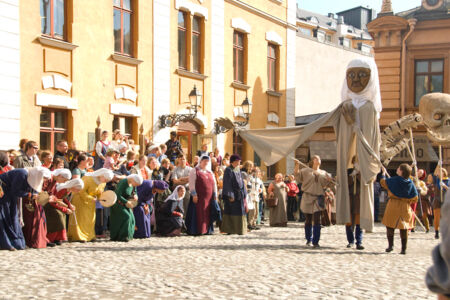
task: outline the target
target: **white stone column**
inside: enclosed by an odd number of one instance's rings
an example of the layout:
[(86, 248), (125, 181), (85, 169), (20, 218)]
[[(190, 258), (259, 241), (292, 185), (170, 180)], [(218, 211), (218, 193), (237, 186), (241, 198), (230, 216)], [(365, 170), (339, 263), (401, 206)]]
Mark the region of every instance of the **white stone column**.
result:
[(153, 0), (153, 55), (154, 53), (153, 66), (154, 71), (153, 74), (153, 115), (154, 119), (153, 130), (153, 142), (158, 143), (165, 143), (169, 138), (170, 128), (161, 129), (159, 126), (159, 115), (170, 114), (170, 67), (171, 59), (170, 55), (171, 51), (170, 44), (170, 29), (172, 24), (170, 24), (170, 13), (171, 1), (165, 0)]
[[(224, 0), (217, 0), (212, 1), (211, 16), (210, 20), (211, 24), (211, 96), (212, 106), (211, 119), (210, 121), (213, 129), (214, 120), (215, 118), (224, 116), (224, 67), (224, 17)], [(224, 134), (219, 134), (217, 137), (217, 147), (223, 151), (225, 144)]]
[(0, 0), (0, 150), (14, 149), (18, 148), (20, 137), (20, 34), (19, 11), (19, 0)]
[[(296, 29), (287, 28), (287, 42), (286, 40), (287, 53), (286, 62), (287, 60), (286, 71), (286, 126), (295, 126), (295, 86), (296, 82), (295, 78), (296, 74)], [(297, 9), (295, 0), (287, 0), (288, 10), (288, 18), (287, 20), (289, 24), (295, 27), (296, 21), (296, 11)], [(287, 174), (292, 173), (294, 169), (294, 163), (292, 159), (288, 158), (286, 164), (286, 170)], [(291, 154), (289, 154), (295, 158), (295, 152)]]

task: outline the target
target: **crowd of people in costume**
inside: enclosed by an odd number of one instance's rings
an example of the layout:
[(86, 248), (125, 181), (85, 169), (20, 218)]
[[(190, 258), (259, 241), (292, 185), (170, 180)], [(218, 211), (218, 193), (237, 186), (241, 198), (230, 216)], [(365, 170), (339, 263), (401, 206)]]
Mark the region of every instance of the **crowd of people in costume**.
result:
[[(128, 241), (134, 238), (148, 238), (154, 233), (163, 236), (178, 236), (184, 233), (192, 235), (213, 234), (215, 226), (223, 234), (244, 234), (252, 230), (258, 230), (265, 220), (264, 212), (268, 211), (269, 225), (273, 227), (286, 227), (289, 221), (303, 222), (306, 245), (319, 248), (322, 227), (336, 224), (336, 182), (332, 175), (321, 169), (321, 157), (313, 156), (308, 166), (297, 161), (293, 175), (276, 174), (273, 181), (264, 184), (262, 171), (250, 161), (242, 162), (238, 154), (221, 156), (218, 149), (209, 153), (205, 144), (198, 152), (190, 165), (175, 132), (171, 132), (171, 139), (162, 145), (148, 145), (144, 155), (136, 155), (133, 142), (115, 131), (110, 142), (108, 132), (104, 131), (96, 145), (95, 156), (69, 148), (66, 141), (58, 141), (54, 155), (48, 151), (40, 151), (37, 142), (22, 140), (19, 151), (0, 152), (1, 171), (0, 182), (2, 188), (0, 206), (0, 245), (2, 249), (41, 248), (58, 245), (64, 242), (88, 242), (108, 237), (113, 241)], [(421, 169), (415, 175), (410, 165), (402, 164), (397, 171), (398, 176), (386, 178), (380, 174), (374, 185), (375, 202), (374, 215), (378, 222), (380, 197), (389, 198), (382, 221), (387, 228), (388, 252), (393, 250), (395, 229), (399, 229), (402, 243), (401, 253), (406, 253), (408, 232), (414, 231), (417, 214), (428, 232), (433, 223), (436, 238), (439, 238), (439, 229), (441, 200), (449, 184), (446, 170), (442, 169), (443, 178), (438, 167), (432, 175)], [(360, 226), (360, 176), (358, 162), (353, 160), (352, 168), (348, 169), (348, 186), (350, 197), (351, 222), (344, 224), (348, 247), (363, 250), (363, 231)], [(117, 199), (111, 207), (104, 206), (99, 200), (104, 191), (113, 191)]]

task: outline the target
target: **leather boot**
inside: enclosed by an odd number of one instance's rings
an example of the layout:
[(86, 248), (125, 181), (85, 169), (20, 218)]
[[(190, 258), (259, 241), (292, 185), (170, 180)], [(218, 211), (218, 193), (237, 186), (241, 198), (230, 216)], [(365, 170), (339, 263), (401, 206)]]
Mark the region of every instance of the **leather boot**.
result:
[(394, 230), (389, 228), (387, 228), (387, 234), (388, 244), (388, 248), (384, 251), (388, 252), (388, 253), (393, 251), (394, 241)]
[(400, 254), (406, 254), (407, 242), (408, 238), (408, 234), (407, 230), (401, 230), (400, 234), (401, 236), (401, 242), (402, 246)]

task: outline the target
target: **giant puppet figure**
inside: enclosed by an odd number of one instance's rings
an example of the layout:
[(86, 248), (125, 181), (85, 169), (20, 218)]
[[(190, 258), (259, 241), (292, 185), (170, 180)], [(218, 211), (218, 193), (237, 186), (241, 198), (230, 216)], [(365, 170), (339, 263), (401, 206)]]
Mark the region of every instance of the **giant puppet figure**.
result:
[[(267, 165), (271, 165), (293, 153), (299, 146), (305, 142), (322, 127), (333, 126), (337, 139), (337, 188), (336, 215), (338, 224), (351, 223), (351, 214), (347, 172), (347, 168), (351, 166), (351, 161), (359, 161), (361, 179), (360, 190), (360, 220), (361, 228), (372, 231), (373, 227), (373, 182), (380, 171), (381, 163), (379, 158), (380, 138), (379, 124), (378, 120), (382, 108), (377, 67), (372, 59), (353, 59), (348, 65), (342, 91), (342, 103), (336, 108), (321, 118), (305, 126), (254, 130), (244, 130), (240, 128), (234, 128), (242, 138), (248, 142)], [(217, 119), (219, 125), (229, 128), (231, 122), (226, 119)]]

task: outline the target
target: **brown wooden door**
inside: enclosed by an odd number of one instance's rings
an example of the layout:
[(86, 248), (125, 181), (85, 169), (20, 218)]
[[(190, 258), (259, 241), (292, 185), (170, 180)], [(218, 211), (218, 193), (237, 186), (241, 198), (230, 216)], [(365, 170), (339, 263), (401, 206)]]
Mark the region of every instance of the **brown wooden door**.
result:
[(182, 148), (184, 153), (185, 154), (188, 161), (189, 162), (191, 163), (192, 161), (192, 132), (184, 131), (178, 131), (177, 134)]

